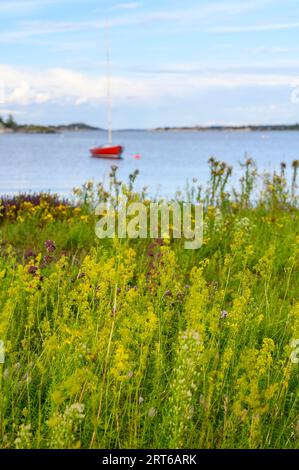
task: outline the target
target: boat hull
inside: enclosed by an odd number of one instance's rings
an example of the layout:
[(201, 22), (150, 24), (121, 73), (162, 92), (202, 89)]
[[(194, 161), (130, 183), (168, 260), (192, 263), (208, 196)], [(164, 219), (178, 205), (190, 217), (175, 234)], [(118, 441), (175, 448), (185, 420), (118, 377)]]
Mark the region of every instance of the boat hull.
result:
[(92, 157), (98, 158), (111, 159), (117, 159), (117, 160), (122, 158), (121, 156), (123, 151), (123, 147), (121, 146), (99, 146), (101, 147), (97, 147), (90, 149), (90, 154), (91, 152)]

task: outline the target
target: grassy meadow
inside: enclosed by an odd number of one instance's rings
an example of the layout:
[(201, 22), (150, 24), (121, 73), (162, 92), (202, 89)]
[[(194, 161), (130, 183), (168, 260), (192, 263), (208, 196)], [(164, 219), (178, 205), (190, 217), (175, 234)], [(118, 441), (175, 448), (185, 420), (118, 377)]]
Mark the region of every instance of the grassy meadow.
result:
[[(71, 202), (44, 193), (0, 198), (0, 338), (5, 348), (5, 359), (0, 366), (0, 441), (3, 448), (299, 448), (298, 363), (292, 359), (292, 341), (299, 338), (298, 259), (299, 245), (298, 200), (296, 193), (297, 160), (289, 170), (282, 163), (280, 171), (271, 175), (260, 175), (250, 158), (242, 164), (242, 175), (236, 189), (230, 189), (233, 170), (225, 164), (210, 158), (210, 179), (202, 189), (195, 179), (185, 192), (176, 194), (176, 201), (202, 202), (204, 209), (204, 243), (199, 250), (184, 250), (184, 240), (168, 237), (153, 239), (98, 239), (95, 234), (95, 204), (107, 201), (117, 206), (120, 194), (126, 194), (130, 201), (150, 202), (145, 190), (137, 193), (134, 188), (135, 172), (126, 183), (119, 182), (116, 168), (112, 167), (108, 187), (90, 182), (75, 191), (75, 200)], [(292, 171), (292, 177), (286, 178), (287, 170)]]

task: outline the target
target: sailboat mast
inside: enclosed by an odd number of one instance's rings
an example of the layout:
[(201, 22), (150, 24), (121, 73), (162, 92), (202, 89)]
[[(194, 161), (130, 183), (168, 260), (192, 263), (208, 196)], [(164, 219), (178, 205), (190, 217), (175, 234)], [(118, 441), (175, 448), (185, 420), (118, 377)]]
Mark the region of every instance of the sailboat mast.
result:
[(112, 112), (111, 91), (111, 72), (110, 51), (109, 25), (107, 21), (105, 31), (106, 29), (106, 64), (107, 86), (107, 111), (108, 133), (108, 142), (111, 146), (112, 142)]
[(100, 158), (105, 158), (117, 160), (122, 159), (121, 155), (123, 151), (123, 147), (120, 145), (112, 145), (112, 114), (111, 85), (110, 54), (109, 31), (109, 25), (107, 20), (103, 26), (101, 23), (101, 28), (102, 30), (104, 25), (104, 29), (106, 46), (106, 64), (107, 68), (106, 72), (107, 84), (107, 110), (108, 132), (108, 141), (106, 144), (96, 147), (90, 149), (90, 152), (93, 157)]

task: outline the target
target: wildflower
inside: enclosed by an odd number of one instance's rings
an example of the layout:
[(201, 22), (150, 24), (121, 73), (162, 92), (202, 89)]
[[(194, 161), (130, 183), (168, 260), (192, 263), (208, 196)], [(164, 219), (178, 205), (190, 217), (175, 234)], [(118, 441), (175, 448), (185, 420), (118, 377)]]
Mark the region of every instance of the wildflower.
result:
[(75, 416), (77, 420), (78, 419), (82, 419), (85, 417), (84, 413), (85, 405), (81, 403), (75, 403), (66, 408), (65, 413), (66, 416)]
[(182, 292), (178, 292), (177, 295), (178, 302), (179, 300), (180, 302), (183, 301), (184, 297), (184, 293)]
[(49, 255), (45, 255), (44, 258), (44, 262), (47, 264), (51, 263), (53, 259), (54, 258)]
[(50, 222), (54, 220), (54, 218), (51, 213), (46, 214), (43, 218), (43, 220), (48, 221)]
[(177, 422), (178, 426), (170, 431), (168, 438), (169, 440), (169, 445), (182, 447), (186, 444), (184, 440), (186, 432), (193, 414), (194, 409), (193, 405), (197, 387), (197, 380), (199, 369), (199, 357), (203, 349), (201, 337), (198, 331), (192, 329), (188, 329), (180, 333), (176, 354), (176, 360), (170, 387), (171, 387), (171, 394), (169, 400), (171, 405), (169, 413), (166, 419), (165, 426), (168, 427), (170, 423)]
[(130, 287), (127, 288), (127, 292), (133, 291), (137, 291), (138, 289), (139, 288), (135, 285), (136, 286)]
[(32, 435), (31, 430), (31, 426), (30, 424), (26, 425), (22, 424), (19, 428), (18, 434), (17, 437), (14, 442), (15, 444), (16, 449), (27, 449), (31, 447), (31, 441)]
[(76, 431), (77, 432), (80, 424), (85, 417), (84, 413), (85, 405), (81, 403), (74, 403), (66, 408), (63, 414), (59, 413), (53, 414), (47, 422), (47, 424), (50, 429), (50, 448), (60, 448), (77, 447), (78, 443), (80, 447), (80, 442), (75, 442)]
[(36, 274), (36, 273), (38, 269), (38, 267), (33, 265), (30, 265), (28, 268), (28, 273), (31, 274)]
[(245, 232), (249, 231), (252, 227), (252, 224), (249, 218), (248, 217), (244, 217), (236, 221), (235, 226), (237, 230), (245, 231)]
[[(129, 359), (129, 352), (120, 341), (116, 347), (112, 361), (112, 366), (110, 372), (113, 377), (118, 381), (123, 381), (130, 377), (131, 372)], [(127, 372), (128, 370), (129, 368), (129, 372)]]
[(25, 259), (32, 258), (30, 257), (35, 258), (36, 256), (36, 255), (33, 250), (30, 249), (26, 251), (24, 255)]
[(168, 290), (164, 293), (164, 297), (171, 297), (172, 295), (171, 291), (169, 290)]
[(228, 312), (226, 310), (222, 310), (221, 313), (221, 317), (222, 319), (227, 317), (228, 316)]
[(45, 244), (46, 250), (47, 248), (48, 253), (53, 253), (51, 252), (55, 251), (56, 247), (55, 243), (51, 240), (46, 240)]

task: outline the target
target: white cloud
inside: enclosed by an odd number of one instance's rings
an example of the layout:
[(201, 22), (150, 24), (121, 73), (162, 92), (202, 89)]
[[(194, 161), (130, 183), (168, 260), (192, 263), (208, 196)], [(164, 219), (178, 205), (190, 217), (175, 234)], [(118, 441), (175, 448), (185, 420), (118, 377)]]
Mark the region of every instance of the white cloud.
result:
[(238, 106), (231, 108), (227, 109), (230, 111), (246, 113), (251, 112), (249, 113), (253, 113), (253, 112), (262, 114), (265, 113), (275, 113), (282, 108), (279, 106), (275, 104), (268, 104), (266, 105), (254, 105), (242, 106)]
[[(290, 88), (292, 83), (296, 82), (298, 76), (281, 73), (277, 74), (235, 73), (213, 73), (209, 72), (191, 75), (173, 74), (155, 74), (134, 78), (116, 76), (112, 77), (112, 86), (114, 103), (127, 105), (132, 100), (141, 104), (149, 106), (167, 102), (171, 99), (180, 99), (219, 89), (233, 89), (237, 87), (285, 87)], [(95, 104), (104, 103), (106, 96), (106, 76), (95, 77), (62, 68), (55, 68), (44, 70), (26, 69), (13, 67), (8, 65), (0, 65), (0, 75), (4, 86), (3, 101), (4, 106), (55, 103), (61, 105), (68, 105), (79, 106), (83, 104)]]
[[(100, 77), (96, 78), (75, 72), (69, 69), (55, 68), (44, 70), (23, 69), (14, 67), (7, 65), (0, 65), (0, 75), (4, 90), (3, 95), (3, 104), (11, 104), (25, 106), (29, 104), (54, 103), (79, 105), (85, 103), (91, 103), (102, 100), (106, 97), (106, 77)], [(147, 83), (144, 83), (140, 80), (132, 80), (121, 77), (114, 77), (112, 81), (115, 100), (122, 100), (132, 96), (137, 99), (148, 99), (152, 92)]]
[(131, 70), (138, 72), (164, 74), (207, 75), (208, 74), (216, 76), (220, 74), (239, 74), (243, 75), (247, 73), (251, 75), (256, 74), (267, 75), (275, 73), (276, 74), (287, 74), (291, 71), (292, 74), (299, 73), (299, 60), (295, 59), (278, 59), (274, 60), (272, 57), (268, 60), (254, 60), (248, 61), (248, 56), (246, 56), (245, 60), (236, 62), (226, 60), (220, 63), (214, 63), (212, 62), (203, 66), (193, 62), (166, 64), (157, 64), (151, 67), (141, 66)]

